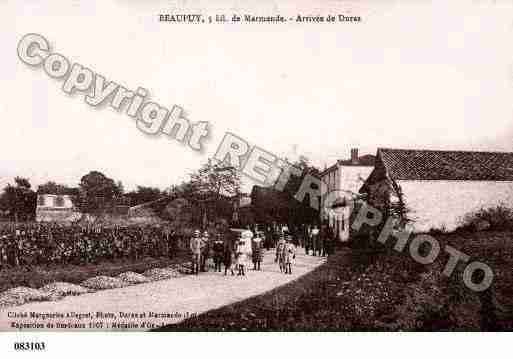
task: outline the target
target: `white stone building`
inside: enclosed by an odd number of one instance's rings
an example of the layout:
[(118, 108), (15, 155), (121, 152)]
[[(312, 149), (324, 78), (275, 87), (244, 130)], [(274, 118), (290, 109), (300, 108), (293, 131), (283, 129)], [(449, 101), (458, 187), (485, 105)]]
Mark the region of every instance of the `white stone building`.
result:
[(70, 195), (38, 194), (37, 198), (36, 213), (36, 221), (41, 222), (61, 222), (74, 221), (81, 218), (81, 214), (75, 209)]
[(464, 216), (480, 209), (494, 207), (501, 204), (509, 208), (513, 208), (513, 153), (487, 152), (415, 150), (387, 149), (382, 148), (377, 151), (375, 168), (359, 192), (367, 194), (369, 204), (377, 208), (384, 208), (385, 203), (398, 202), (398, 188), (401, 193), (415, 232), (426, 232), (432, 229), (454, 230), (461, 224)]
[(349, 238), (349, 221), (352, 207), (349, 202), (355, 199), (358, 195), (359, 190), (367, 178), (374, 168), (374, 156), (368, 155), (359, 157), (357, 148), (351, 150), (351, 159), (347, 160), (338, 160), (335, 164), (321, 172), (320, 177), (325, 186), (326, 194), (323, 196), (321, 208), (321, 217), (323, 221), (327, 221), (337, 237), (341, 241), (347, 241)]

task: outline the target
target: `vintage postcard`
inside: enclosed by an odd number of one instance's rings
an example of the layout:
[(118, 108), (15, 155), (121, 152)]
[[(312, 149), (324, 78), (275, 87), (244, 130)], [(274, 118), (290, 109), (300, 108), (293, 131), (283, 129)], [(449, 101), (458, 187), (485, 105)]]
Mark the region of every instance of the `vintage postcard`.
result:
[[(74, 1), (0, 1), (1, 78), (0, 187), (0, 333), (106, 332), (371, 332), (512, 331), (513, 319), (513, 2), (504, 0), (444, 1), (355, 0), (295, 1), (144, 1), (128, 0)], [(45, 351), (44, 341), (15, 342), (14, 351)]]

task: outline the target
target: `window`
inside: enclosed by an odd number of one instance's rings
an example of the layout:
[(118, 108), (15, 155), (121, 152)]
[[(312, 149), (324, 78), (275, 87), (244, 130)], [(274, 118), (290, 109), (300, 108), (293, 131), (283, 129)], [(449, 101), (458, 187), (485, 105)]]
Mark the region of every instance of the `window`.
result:
[(63, 196), (59, 196), (55, 197), (54, 205), (57, 207), (63, 207), (64, 205), (64, 200)]

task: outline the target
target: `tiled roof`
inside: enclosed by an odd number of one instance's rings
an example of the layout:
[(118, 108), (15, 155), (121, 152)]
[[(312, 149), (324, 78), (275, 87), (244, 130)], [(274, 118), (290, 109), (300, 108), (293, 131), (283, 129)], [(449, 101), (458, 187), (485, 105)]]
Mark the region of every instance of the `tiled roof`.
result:
[(321, 176), (325, 175), (330, 172), (334, 171), (338, 169), (338, 165), (347, 166), (357, 166), (374, 167), (375, 157), (374, 155), (363, 155), (358, 158), (358, 163), (355, 164), (354, 165), (350, 159), (346, 160), (339, 160), (333, 165), (327, 168), (320, 173)]
[(397, 180), (468, 180), (513, 181), (513, 153), (493, 152), (449, 151), (421, 150), (413, 150), (393, 149), (379, 148), (378, 153), (390, 177)]

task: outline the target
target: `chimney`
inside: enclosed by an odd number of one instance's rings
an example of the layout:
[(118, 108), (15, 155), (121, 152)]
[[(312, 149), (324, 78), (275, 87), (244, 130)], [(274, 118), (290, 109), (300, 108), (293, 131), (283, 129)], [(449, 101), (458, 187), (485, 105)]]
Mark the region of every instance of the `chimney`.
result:
[(351, 151), (351, 164), (356, 165), (360, 164), (359, 163), (358, 150), (358, 148), (352, 148)]

